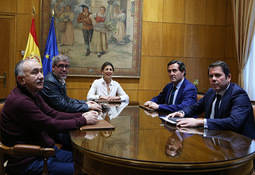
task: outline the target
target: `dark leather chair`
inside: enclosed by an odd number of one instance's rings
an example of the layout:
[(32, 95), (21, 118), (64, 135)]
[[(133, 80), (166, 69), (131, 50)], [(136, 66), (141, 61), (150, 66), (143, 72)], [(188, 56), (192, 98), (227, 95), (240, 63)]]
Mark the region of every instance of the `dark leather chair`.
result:
[[(0, 142), (0, 175), (7, 175), (5, 171), (5, 166), (7, 161), (8, 164), (8, 160), (6, 160), (4, 159), (5, 155), (9, 155), (16, 156), (14, 155), (29, 156), (33, 156), (42, 157), (44, 161), (44, 165), (42, 175), (48, 175), (48, 172), (47, 161), (50, 156), (54, 156), (55, 154), (55, 150), (52, 148), (43, 148), (39, 146), (35, 145), (19, 144), (15, 145), (11, 147), (5, 145)], [(4, 105), (4, 103), (0, 103), (0, 118), (1, 116), (1, 112)]]

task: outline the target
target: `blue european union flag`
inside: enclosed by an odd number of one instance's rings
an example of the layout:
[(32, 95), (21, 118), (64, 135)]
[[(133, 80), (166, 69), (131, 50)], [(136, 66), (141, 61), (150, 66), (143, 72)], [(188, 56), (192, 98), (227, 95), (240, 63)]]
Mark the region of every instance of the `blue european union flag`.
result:
[(52, 17), (51, 21), (50, 28), (48, 36), (47, 41), (45, 48), (45, 50), (42, 62), (43, 69), (43, 73), (45, 77), (49, 71), (50, 73), (52, 70), (52, 59), (59, 54), (57, 44), (55, 32), (54, 21), (54, 17)]

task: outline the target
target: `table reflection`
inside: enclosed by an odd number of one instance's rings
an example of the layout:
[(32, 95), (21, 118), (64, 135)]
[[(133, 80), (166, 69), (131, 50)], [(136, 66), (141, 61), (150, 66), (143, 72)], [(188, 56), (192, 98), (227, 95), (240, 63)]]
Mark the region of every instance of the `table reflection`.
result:
[(178, 132), (180, 131), (177, 131), (177, 130), (173, 132), (172, 135), (169, 136), (166, 143), (165, 149), (165, 153), (170, 156), (173, 157), (180, 155), (182, 151), (183, 145), (183, 133)]
[(124, 102), (120, 103), (101, 103), (101, 104), (103, 108), (103, 112), (100, 114), (99, 119), (99, 120), (102, 119), (111, 120), (117, 117), (122, 111), (126, 106), (128, 106), (129, 103), (127, 102)]
[[(253, 158), (255, 150), (254, 141), (246, 137), (230, 131), (205, 130), (202, 128), (177, 128), (173, 125), (164, 122), (158, 117), (163, 114), (148, 113), (136, 106), (129, 106), (126, 104), (114, 106), (102, 115), (102, 119), (108, 120), (116, 128), (114, 130), (81, 131), (77, 130), (71, 132), (71, 137), (75, 150), (78, 150), (79, 154), (93, 154), (93, 157), (98, 157), (97, 160), (103, 159), (107, 159), (107, 161), (116, 160), (129, 164), (130, 161), (137, 166), (147, 165), (149, 163), (151, 167), (157, 166), (161, 167), (161, 163), (166, 168), (181, 166), (188, 168), (190, 171), (194, 165), (194, 167), (205, 168), (217, 165), (217, 166), (228, 167), (223, 164), (230, 162), (232, 166), (236, 163), (240, 163), (240, 159), (249, 156)], [(210, 164), (213, 162), (218, 164)]]

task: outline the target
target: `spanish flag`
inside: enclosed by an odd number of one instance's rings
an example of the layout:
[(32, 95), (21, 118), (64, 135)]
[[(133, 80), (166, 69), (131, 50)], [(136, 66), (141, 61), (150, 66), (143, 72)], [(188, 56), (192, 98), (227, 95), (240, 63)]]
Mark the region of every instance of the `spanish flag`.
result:
[(32, 57), (37, 59), (39, 63), (40, 62), (42, 65), (41, 61), (41, 58), (39, 48), (38, 41), (36, 36), (35, 25), (35, 20), (33, 17), (32, 22), (29, 35), (27, 44), (25, 52), (23, 59), (32, 58)]

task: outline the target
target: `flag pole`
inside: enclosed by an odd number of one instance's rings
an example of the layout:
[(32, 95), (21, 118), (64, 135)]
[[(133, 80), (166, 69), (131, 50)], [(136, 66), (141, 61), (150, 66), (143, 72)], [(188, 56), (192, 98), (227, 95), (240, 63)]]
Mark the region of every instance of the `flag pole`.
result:
[(32, 8), (32, 15), (34, 18), (36, 11), (34, 5)]

